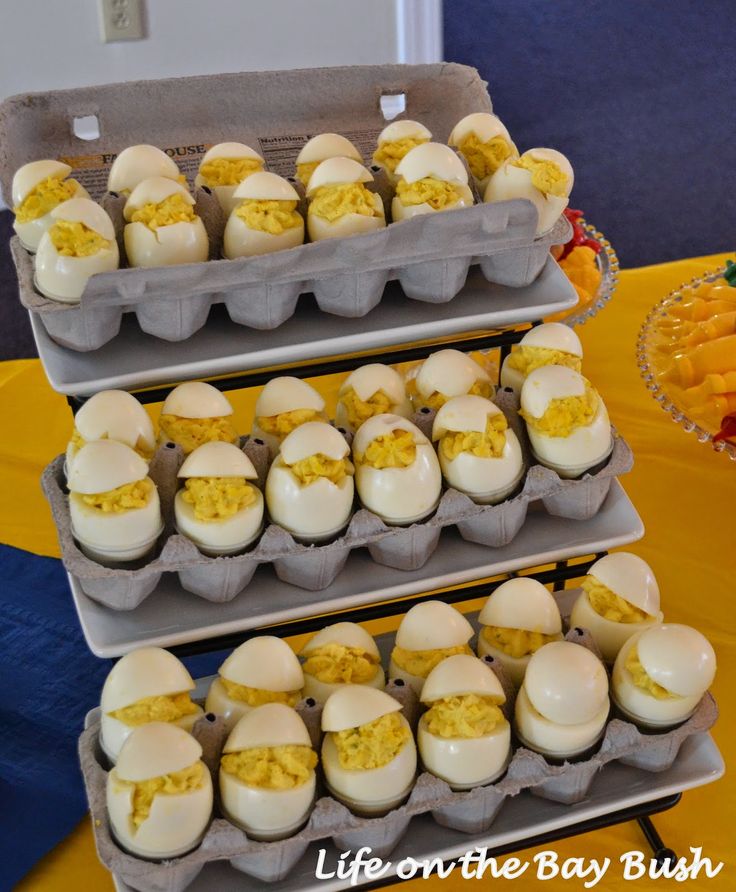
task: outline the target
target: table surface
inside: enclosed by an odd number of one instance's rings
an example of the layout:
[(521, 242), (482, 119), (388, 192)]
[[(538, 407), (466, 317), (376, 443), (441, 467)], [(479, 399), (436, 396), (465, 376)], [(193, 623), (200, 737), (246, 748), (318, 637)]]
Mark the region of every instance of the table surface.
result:
[[(664, 294), (688, 279), (723, 264), (725, 255), (623, 271), (618, 292), (607, 309), (580, 331), (585, 351), (585, 373), (601, 391), (613, 420), (633, 447), (637, 462), (625, 485), (648, 530), (644, 539), (630, 548), (650, 563), (658, 578), (666, 620), (693, 624), (709, 637), (718, 654), (719, 670), (713, 691), (723, 713), (713, 733), (728, 765), (736, 751), (736, 692), (730, 682), (736, 673), (736, 624), (729, 596), (733, 575), (733, 532), (728, 523), (736, 484), (736, 465), (703, 446), (672, 423), (647, 394), (635, 364), (635, 337), (648, 308)], [(71, 423), (65, 400), (50, 390), (36, 361), (0, 363), (0, 410), (4, 419), (12, 418), (14, 435), (0, 441), (0, 542), (43, 555), (58, 556), (57, 538), (37, 481), (42, 467), (64, 447)], [(736, 823), (736, 792), (729, 776), (713, 785), (686, 793), (680, 805), (657, 818), (657, 828), (678, 855), (689, 855), (690, 846), (703, 846), (703, 854), (727, 865), (715, 879), (690, 881), (688, 888), (705, 888), (714, 892), (735, 888), (731, 827)], [(111, 879), (96, 859), (90, 827), (86, 820), (34, 868), (19, 889), (52, 892), (69, 889), (112, 889)], [(596, 887), (611, 890), (620, 888), (619, 858), (625, 851), (647, 849), (637, 825), (631, 823), (555, 843), (559, 857), (612, 858), (610, 876)], [(232, 399), (241, 428), (252, 414), (254, 393), (241, 390)], [(582, 883), (553, 880), (542, 885), (546, 892), (582, 888)], [(320, 380), (319, 387), (332, 402), (340, 380), (335, 377)], [(635, 888), (645, 890), (661, 887), (652, 880), (640, 880)], [(391, 627), (388, 620), (369, 627), (374, 633)], [(440, 889), (440, 881), (432, 878), (421, 889)], [(404, 886), (410, 892), (421, 882), (413, 880)], [(536, 850), (519, 855), (530, 859)]]

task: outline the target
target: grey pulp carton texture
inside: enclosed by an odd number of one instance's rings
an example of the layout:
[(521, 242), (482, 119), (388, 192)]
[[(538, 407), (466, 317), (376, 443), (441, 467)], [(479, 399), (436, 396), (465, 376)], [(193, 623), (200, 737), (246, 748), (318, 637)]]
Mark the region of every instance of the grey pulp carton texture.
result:
[[(433, 302), (449, 302), (462, 288), (470, 266), (478, 263), (487, 280), (516, 288), (531, 283), (542, 270), (551, 245), (567, 242), (572, 229), (563, 217), (550, 232), (536, 238), (537, 212), (531, 202), (522, 199), (420, 216), (372, 233), (310, 244), (257, 257), (234, 260), (219, 259), (224, 221), (215, 197), (204, 189), (196, 190), (196, 206), (210, 237), (211, 258), (208, 262), (147, 269), (123, 269), (93, 276), (78, 304), (65, 304), (44, 298), (33, 286), (33, 259), (14, 236), (11, 245), (23, 305), (40, 318), (52, 340), (75, 351), (93, 351), (117, 336), (123, 313), (134, 312), (142, 331), (169, 341), (185, 340), (204, 325), (212, 305), (224, 302), (232, 322), (260, 329), (275, 329), (294, 313), (300, 294), (312, 291), (322, 311), (348, 317), (362, 317), (380, 302), (387, 281), (398, 280), (409, 298)], [(493, 110), (487, 87), (475, 69), (452, 63), (389, 65), (228, 74), (134, 82), (15, 96), (0, 104), (0, 183), (8, 200), (13, 174), (23, 163), (42, 158), (66, 159), (94, 198), (102, 200), (121, 236), (123, 200), (105, 192), (107, 170), (116, 153), (133, 144), (150, 143), (168, 149), (191, 179), (206, 148), (221, 141), (242, 141), (263, 154), (268, 169), (287, 176), (293, 173), (296, 154), (309, 137), (326, 130), (346, 134), (359, 144), (368, 165), (376, 137), (386, 124), (381, 107), (381, 96), (404, 94), (407, 116), (428, 125), (436, 141), (446, 142), (453, 125), (466, 114)], [(95, 115), (101, 133), (92, 141), (74, 135), (74, 118)], [(378, 170), (374, 187), (388, 205), (391, 186)]]
[[(616, 759), (645, 771), (664, 771), (672, 765), (683, 742), (691, 735), (708, 731), (719, 715), (713, 696), (706, 694), (689, 720), (674, 729), (658, 734), (643, 734), (632, 724), (615, 718), (609, 721), (597, 751), (578, 762), (551, 765), (540, 755), (522, 747), (515, 748), (505, 775), (492, 784), (456, 793), (441, 779), (421, 769), (407, 802), (380, 819), (358, 817), (329, 795), (320, 796), (305, 827), (290, 838), (273, 842), (257, 842), (222, 817), (216, 800), (214, 818), (199, 848), (181, 857), (167, 862), (150, 862), (127, 853), (113, 840), (108, 819), (105, 798), (107, 776), (106, 763), (99, 746), (99, 716), (91, 720), (80, 737), (78, 749), (98, 854), (103, 864), (129, 886), (141, 892), (179, 892), (187, 887), (209, 861), (228, 860), (233, 867), (267, 883), (284, 879), (315, 840), (331, 840), (339, 852), (370, 845), (374, 855), (385, 859), (400, 841), (414, 816), (429, 813), (440, 826), (470, 834), (488, 832), (507, 798), (526, 793), (566, 805), (584, 800), (599, 771)], [(215, 790), (220, 755), (226, 736), (222, 719), (210, 715), (200, 719), (192, 731), (203, 747), (203, 758), (213, 776)], [(413, 691), (400, 681), (389, 681), (387, 691), (399, 701), (414, 731), (422, 710)], [(296, 706), (308, 728), (315, 748), (319, 753), (321, 707), (307, 699)], [(582, 646), (591, 647), (590, 636), (571, 629), (566, 638)], [(512, 689), (498, 661), (489, 658), (506, 692)], [(508, 720), (513, 716), (513, 698), (503, 706)]]
[[(271, 564), (279, 579), (309, 591), (323, 591), (337, 578), (353, 548), (366, 547), (375, 562), (401, 570), (419, 569), (427, 562), (438, 545), (443, 529), (455, 526), (464, 539), (492, 548), (508, 544), (524, 525), (530, 504), (539, 501), (550, 515), (583, 521), (595, 515), (602, 506), (613, 479), (629, 471), (634, 463), (631, 450), (621, 437), (615, 434), (613, 451), (605, 466), (577, 480), (564, 480), (550, 469), (532, 463), (523, 424), (518, 415), (518, 396), (502, 389), (494, 399), (519, 437), (528, 470), (518, 493), (499, 505), (476, 505), (469, 497), (453, 489), (446, 489), (433, 516), (407, 527), (388, 527), (376, 514), (361, 508), (354, 513), (345, 531), (336, 540), (322, 545), (305, 545), (296, 541), (288, 531), (269, 523), (254, 548), (241, 554), (219, 558), (204, 556), (191, 541), (174, 531), (173, 502), (177, 487), (176, 473), (183, 457), (179, 447), (161, 446), (151, 464), (150, 473), (159, 490), (165, 526), (160, 549), (145, 563), (124, 568), (107, 567), (85, 556), (73, 538), (63, 469), (64, 456), (57, 457), (45, 470), (41, 481), (58, 531), (64, 564), (90, 598), (114, 610), (133, 610), (156, 589), (163, 572), (177, 572), (182, 588), (217, 604), (231, 600), (248, 586), (260, 564)], [(255, 440), (247, 440), (242, 448), (254, 462), (262, 484), (267, 466), (267, 447)], [(431, 430), (433, 413), (418, 413), (414, 419), (426, 431)]]

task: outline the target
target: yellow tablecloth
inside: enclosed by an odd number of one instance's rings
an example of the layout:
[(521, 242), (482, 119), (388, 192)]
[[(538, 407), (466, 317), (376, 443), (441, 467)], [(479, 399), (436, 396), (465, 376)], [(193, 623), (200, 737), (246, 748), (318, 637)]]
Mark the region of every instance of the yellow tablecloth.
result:
[[(736, 623), (731, 602), (735, 565), (732, 515), (736, 491), (736, 465), (677, 428), (647, 394), (635, 365), (635, 337), (648, 308), (668, 291), (697, 274), (723, 264), (726, 256), (715, 256), (625, 271), (611, 306), (580, 330), (585, 350), (585, 372), (602, 392), (612, 419), (634, 449), (637, 464), (623, 482), (645, 522), (646, 538), (632, 548), (652, 565), (659, 580), (666, 619), (695, 625), (709, 637), (717, 651), (719, 666), (714, 691), (722, 713), (714, 734), (728, 765), (736, 756)], [(58, 555), (56, 536), (37, 482), (43, 465), (64, 448), (72, 420), (64, 399), (51, 392), (36, 360), (0, 364), (0, 410), (7, 433), (0, 448), (0, 541), (44, 555)], [(656, 818), (656, 826), (678, 855), (689, 855), (689, 846), (703, 846), (704, 854), (727, 865), (716, 879), (691, 881), (686, 887), (716, 891), (736, 889), (733, 829), (736, 824), (736, 788), (728, 775), (722, 782), (686, 793), (678, 807)], [(20, 888), (44, 892), (113, 888), (109, 876), (96, 859), (90, 826), (86, 820), (32, 871)], [(620, 889), (619, 856), (628, 849), (647, 849), (637, 825), (631, 823), (553, 844), (560, 857), (612, 858), (613, 866), (597, 890)], [(241, 430), (252, 411), (253, 393), (243, 391), (233, 397)], [(581, 880), (544, 882), (545, 890), (583, 888)], [(655, 881), (645, 879), (631, 884), (631, 889), (654, 889)], [(320, 386), (333, 397), (337, 379), (324, 379)], [(443, 888), (456, 888), (462, 883), (456, 873)], [(517, 885), (521, 890), (536, 884), (526, 876)], [(423, 889), (439, 888), (441, 880), (434, 878)], [(418, 890), (418, 880), (403, 887)]]

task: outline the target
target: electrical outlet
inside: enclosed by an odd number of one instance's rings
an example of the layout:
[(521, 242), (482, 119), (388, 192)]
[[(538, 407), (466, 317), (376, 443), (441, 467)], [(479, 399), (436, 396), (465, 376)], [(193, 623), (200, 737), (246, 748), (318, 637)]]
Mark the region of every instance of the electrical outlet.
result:
[(106, 43), (125, 40), (134, 40), (144, 38), (144, 21), (143, 0), (98, 0), (102, 42)]

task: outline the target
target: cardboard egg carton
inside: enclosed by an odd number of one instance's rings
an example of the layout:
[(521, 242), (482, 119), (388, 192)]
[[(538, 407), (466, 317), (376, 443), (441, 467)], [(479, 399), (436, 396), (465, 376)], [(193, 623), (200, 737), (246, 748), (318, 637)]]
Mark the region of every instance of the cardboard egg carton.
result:
[[(122, 269), (93, 276), (77, 305), (45, 299), (33, 286), (33, 259), (14, 236), (10, 243), (18, 274), (21, 303), (39, 317), (52, 339), (75, 351), (95, 350), (116, 336), (124, 313), (135, 313), (141, 330), (168, 341), (185, 340), (205, 324), (212, 304), (224, 303), (233, 322), (258, 329), (275, 329), (294, 314), (300, 295), (312, 291), (321, 311), (346, 317), (362, 317), (381, 301), (387, 281), (398, 280), (408, 298), (432, 302), (449, 302), (462, 288), (471, 265), (478, 263), (487, 280), (516, 288), (531, 283), (542, 270), (551, 245), (567, 242), (572, 229), (563, 217), (548, 234), (536, 238), (537, 212), (529, 200), (515, 200), (421, 216), (372, 233), (316, 243), (253, 258), (219, 260), (224, 221), (213, 196), (198, 189), (196, 206), (210, 236), (211, 258), (208, 262), (147, 269)], [(390, 65), (229, 74), (124, 83), (11, 97), (0, 106), (0, 180), (7, 200), (14, 171), (30, 160), (47, 157), (66, 159), (94, 199), (103, 199), (107, 172), (116, 152), (140, 142), (169, 148), (191, 181), (206, 147), (228, 139), (246, 143), (264, 155), (266, 168), (287, 176), (293, 173), (296, 154), (309, 137), (327, 130), (345, 134), (357, 143), (369, 165), (376, 138), (387, 122), (381, 110), (382, 96), (404, 95), (406, 116), (427, 124), (437, 142), (446, 142), (453, 125), (466, 114), (493, 110), (486, 86), (475, 69), (450, 62), (424, 65)], [(100, 131), (98, 139), (84, 142), (74, 135), (75, 118), (96, 115)], [(107, 196), (105, 203), (120, 231), (122, 203)], [(387, 181), (377, 172), (376, 187), (386, 202), (390, 199)]]
[[(711, 694), (706, 694), (691, 718), (680, 727), (658, 735), (642, 735), (633, 724), (615, 719), (609, 722), (597, 753), (584, 760), (558, 765), (549, 764), (542, 756), (522, 747), (515, 750), (505, 774), (496, 783), (456, 793), (443, 780), (421, 770), (406, 803), (380, 818), (359, 818), (329, 794), (319, 797), (305, 827), (290, 838), (273, 842), (256, 842), (221, 816), (216, 795), (213, 821), (198, 849), (169, 862), (149, 862), (125, 852), (112, 837), (106, 809), (106, 762), (99, 746), (99, 718), (91, 722), (79, 739), (79, 754), (98, 853), (102, 863), (128, 886), (141, 892), (179, 892), (187, 887), (209, 861), (226, 860), (236, 869), (269, 884), (284, 879), (313, 842), (331, 840), (338, 851), (370, 846), (373, 855), (385, 859), (401, 840), (413, 817), (429, 813), (440, 826), (475, 835), (488, 832), (507, 799), (526, 792), (566, 805), (584, 800), (598, 772), (615, 759), (646, 771), (662, 771), (670, 767), (687, 737), (710, 729), (719, 715)], [(223, 721), (209, 714), (199, 720), (192, 731), (203, 747), (203, 759), (212, 773), (215, 791), (219, 759), (226, 736)], [(390, 681), (386, 690), (399, 701), (414, 732), (422, 709), (410, 687), (399, 681)], [(297, 705), (318, 753), (320, 748), (320, 706), (308, 699)], [(499, 664), (490, 658), (506, 692), (511, 688)], [(588, 646), (589, 636), (572, 632), (566, 637)], [(508, 719), (513, 715), (513, 698), (503, 706)]]

